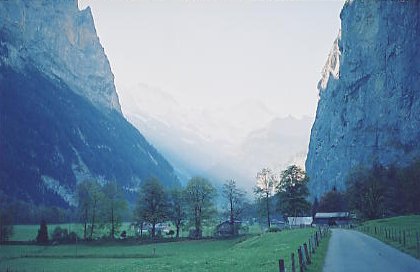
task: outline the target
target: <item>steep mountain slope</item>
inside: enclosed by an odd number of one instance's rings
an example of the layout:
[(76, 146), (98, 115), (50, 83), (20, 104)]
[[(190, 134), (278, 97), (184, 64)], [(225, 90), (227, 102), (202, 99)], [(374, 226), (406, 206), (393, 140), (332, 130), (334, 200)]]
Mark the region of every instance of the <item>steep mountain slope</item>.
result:
[(313, 195), (319, 195), (335, 186), (341, 189), (345, 188), (345, 181), (350, 172), (361, 166), (369, 167), (375, 164), (387, 166), (392, 164), (405, 165), (420, 157), (420, 1), (363, 1), (355, 0), (346, 2), (341, 13), (341, 33), (334, 44), (324, 70), (324, 75), (318, 87), (320, 98), (315, 122), (312, 129), (306, 168), (311, 180), (311, 191)]
[(143, 180), (153, 176), (160, 178), (167, 186), (177, 185), (178, 180), (171, 166), (122, 115), (113, 81), (113, 76), (107, 59), (96, 35), (90, 10), (78, 11), (77, 1), (55, 1), (4, 1), (0, 2), (0, 94), (0, 190), (10, 195), (30, 202), (61, 206), (76, 205), (77, 201), (73, 195), (77, 182), (92, 178), (104, 183), (110, 180), (116, 180), (129, 192), (135, 190)]

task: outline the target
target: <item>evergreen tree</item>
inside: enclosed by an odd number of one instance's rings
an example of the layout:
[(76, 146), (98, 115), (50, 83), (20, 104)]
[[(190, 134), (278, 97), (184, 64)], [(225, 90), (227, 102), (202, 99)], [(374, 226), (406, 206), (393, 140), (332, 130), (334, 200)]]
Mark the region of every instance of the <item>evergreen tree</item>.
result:
[(11, 210), (6, 208), (7, 207), (0, 207), (0, 244), (4, 242), (9, 240), (13, 233), (13, 222), (12, 217)]
[(312, 217), (315, 217), (315, 215), (318, 211), (319, 213), (319, 202), (317, 197), (316, 196), (312, 205), (311, 210)]
[(40, 227), (37, 235), (36, 240), (38, 244), (47, 244), (48, 242), (48, 232), (47, 225), (45, 220), (41, 220)]

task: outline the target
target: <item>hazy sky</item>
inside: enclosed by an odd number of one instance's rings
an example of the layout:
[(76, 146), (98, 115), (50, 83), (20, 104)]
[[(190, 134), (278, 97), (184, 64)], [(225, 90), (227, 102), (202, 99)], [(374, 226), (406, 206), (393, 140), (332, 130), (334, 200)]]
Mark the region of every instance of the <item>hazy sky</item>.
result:
[(155, 1), (79, 0), (79, 8), (91, 7), (99, 37), (111, 64), (116, 80), (117, 90), (121, 91), (119, 86), (131, 86), (139, 83), (143, 83), (160, 88), (185, 104), (204, 109), (219, 106), (229, 107), (244, 100), (260, 100), (279, 116), (293, 115), (298, 117), (304, 115), (314, 116), (318, 97), (316, 86), (329, 51), (336, 36), (340, 25), (339, 14), (344, 1)]

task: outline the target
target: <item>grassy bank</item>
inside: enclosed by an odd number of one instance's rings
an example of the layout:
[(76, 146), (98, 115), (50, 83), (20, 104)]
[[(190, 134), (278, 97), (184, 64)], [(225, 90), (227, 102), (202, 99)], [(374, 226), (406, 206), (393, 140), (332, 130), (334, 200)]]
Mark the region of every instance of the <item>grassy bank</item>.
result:
[(420, 235), (420, 215), (414, 215), (410, 216), (402, 216), (382, 219), (367, 221), (362, 224), (358, 227), (359, 230), (380, 240), (394, 247), (415, 257), (420, 258), (420, 245), (417, 244), (417, 235)]
[(329, 242), (331, 235), (330, 231), (323, 240), (321, 240), (320, 244), (316, 252), (312, 257), (312, 262), (310, 266), (309, 265), (306, 271), (309, 272), (321, 272), (323, 271), (324, 263), (328, 248)]
[(298, 229), (296, 230), (289, 230), (277, 233), (267, 233), (226, 240), (215, 240), (187, 241), (141, 245), (108, 244), (98, 245), (81, 244), (77, 245), (39, 246), (4, 245), (0, 247), (0, 272), (9, 268), (13, 271), (79, 271), (203, 271), (278, 271), (278, 259), (282, 256), (287, 256), (301, 244), (313, 233), (315, 229)]

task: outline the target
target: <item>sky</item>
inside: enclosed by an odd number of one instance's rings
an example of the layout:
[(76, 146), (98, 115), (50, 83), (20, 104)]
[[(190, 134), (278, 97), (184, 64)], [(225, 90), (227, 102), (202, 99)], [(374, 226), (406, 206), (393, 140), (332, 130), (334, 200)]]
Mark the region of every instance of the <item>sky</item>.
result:
[(79, 0), (79, 8), (91, 7), (97, 31), (101, 42), (110, 61), (118, 93), (132, 86), (143, 84), (163, 90), (185, 106), (203, 109), (229, 108), (246, 101), (253, 101), (264, 105), (277, 116), (282, 117), (290, 115), (297, 117), (315, 115), (318, 98), (317, 84), (321, 76), (321, 72), (340, 26), (339, 14), (344, 1), (185, 1)]

